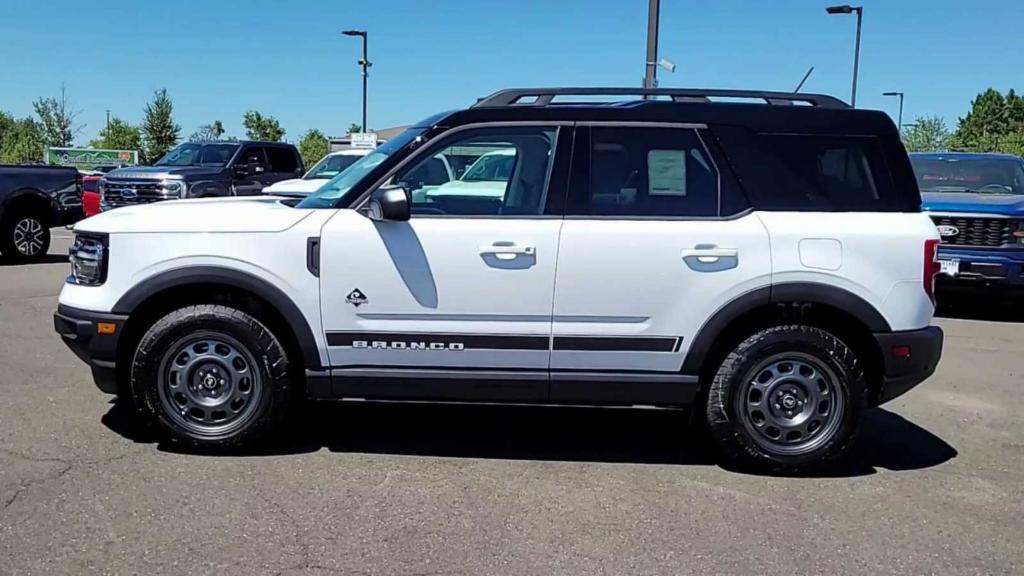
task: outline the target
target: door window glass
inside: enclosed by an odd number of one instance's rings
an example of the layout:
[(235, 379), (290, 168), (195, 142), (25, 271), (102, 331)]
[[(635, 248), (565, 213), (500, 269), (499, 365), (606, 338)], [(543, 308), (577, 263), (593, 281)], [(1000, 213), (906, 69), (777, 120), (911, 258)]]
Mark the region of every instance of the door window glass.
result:
[(296, 173), (299, 168), (298, 161), (294, 152), (290, 149), (274, 147), (270, 147), (266, 149), (269, 162), (269, 171), (277, 173), (285, 173), (292, 174)]
[(593, 127), (591, 133), (589, 184), (589, 197), (580, 198), (570, 212), (579, 215), (634, 216), (682, 216), (701, 217), (718, 215), (718, 173), (695, 132), (691, 129), (661, 128)]
[[(413, 214), (428, 215), (540, 215), (544, 205), (548, 174), (551, 166), (557, 130), (549, 127), (518, 127), (514, 128), (472, 130), (455, 136), (397, 174), (393, 181), (403, 186), (410, 195)], [(457, 176), (453, 166), (460, 166), (461, 176)]]

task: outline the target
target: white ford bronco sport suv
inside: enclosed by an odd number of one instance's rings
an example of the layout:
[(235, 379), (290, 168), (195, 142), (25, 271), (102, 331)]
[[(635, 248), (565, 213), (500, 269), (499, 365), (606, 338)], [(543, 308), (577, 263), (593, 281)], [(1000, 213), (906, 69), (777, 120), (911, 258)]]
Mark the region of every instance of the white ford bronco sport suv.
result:
[[(744, 465), (788, 472), (833, 462), (848, 452), (865, 408), (890, 400), (932, 375), (940, 356), (943, 332), (931, 326), (938, 231), (920, 208), (920, 193), (895, 125), (881, 112), (853, 109), (829, 96), (717, 90), (557, 89), (503, 90), (463, 110), (432, 116), (363, 157), (305, 200), (264, 197), (185, 200), (119, 209), (76, 224), (71, 274), (60, 295), (54, 328), (89, 366), (101, 391), (127, 396), (172, 439), (198, 449), (232, 447), (272, 436), (298, 398), (694, 407), (725, 459)], [(463, 167), (498, 149), (515, 155), (500, 194), (422, 194), (424, 167), (440, 158)]]

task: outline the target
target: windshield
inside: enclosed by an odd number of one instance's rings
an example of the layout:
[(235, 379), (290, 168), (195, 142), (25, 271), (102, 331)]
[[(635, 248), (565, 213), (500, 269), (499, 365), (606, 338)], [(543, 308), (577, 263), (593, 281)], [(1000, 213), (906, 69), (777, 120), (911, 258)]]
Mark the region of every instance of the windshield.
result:
[(224, 166), (229, 162), (237, 149), (237, 144), (220, 143), (216, 144), (202, 143), (185, 143), (174, 148), (156, 162), (154, 166), (196, 166), (203, 165)]
[(924, 192), (965, 192), (987, 194), (1015, 195), (1024, 194), (1024, 164), (1014, 158), (1000, 159), (919, 158), (912, 158), (912, 162), (920, 190)]
[(510, 179), (515, 160), (515, 153), (514, 149), (510, 152), (496, 152), (484, 154), (468, 169), (461, 179), (463, 181), (493, 181), (506, 182)]
[(362, 156), (355, 155), (342, 155), (338, 154), (325, 157), (312, 168), (308, 171), (304, 179), (322, 179), (327, 180), (332, 178), (351, 165)]
[(329, 208), (334, 206), (351, 188), (357, 184), (375, 168), (387, 160), (391, 156), (405, 147), (426, 130), (425, 128), (410, 128), (398, 136), (389, 140), (365, 156), (361, 157), (347, 168), (334, 177), (296, 206), (298, 208)]

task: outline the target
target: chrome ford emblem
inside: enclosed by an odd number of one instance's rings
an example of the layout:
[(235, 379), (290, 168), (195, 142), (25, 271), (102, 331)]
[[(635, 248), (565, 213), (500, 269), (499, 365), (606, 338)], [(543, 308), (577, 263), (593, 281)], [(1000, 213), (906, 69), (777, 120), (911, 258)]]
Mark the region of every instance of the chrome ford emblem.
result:
[(121, 194), (122, 198), (128, 199), (132, 199), (136, 198), (138, 194), (137, 189), (131, 188), (125, 188), (121, 190)]
[(948, 237), (957, 236), (960, 232), (959, 228), (955, 226), (949, 225), (940, 225), (936, 227), (938, 232), (942, 237)]

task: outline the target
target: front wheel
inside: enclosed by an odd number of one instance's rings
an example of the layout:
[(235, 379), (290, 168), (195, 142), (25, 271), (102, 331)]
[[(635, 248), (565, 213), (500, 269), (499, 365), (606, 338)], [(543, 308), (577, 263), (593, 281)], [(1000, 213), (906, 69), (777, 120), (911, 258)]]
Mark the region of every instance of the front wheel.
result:
[(194, 305), (175, 310), (154, 323), (139, 341), (131, 371), (131, 390), (135, 403), (143, 413), (153, 418), (172, 439), (195, 448), (225, 448), (252, 444), (274, 431), (285, 417), (291, 396), (288, 358), (280, 340), (259, 320), (243, 311), (219, 305)]
[(714, 378), (709, 390), (707, 416), (712, 435), (723, 455), (734, 464), (780, 472), (797, 472), (826, 466), (844, 457), (853, 443), (865, 404), (866, 386), (862, 367), (855, 354), (839, 338), (824, 330), (809, 326), (794, 325), (773, 327), (756, 333), (739, 344), (726, 358)]

